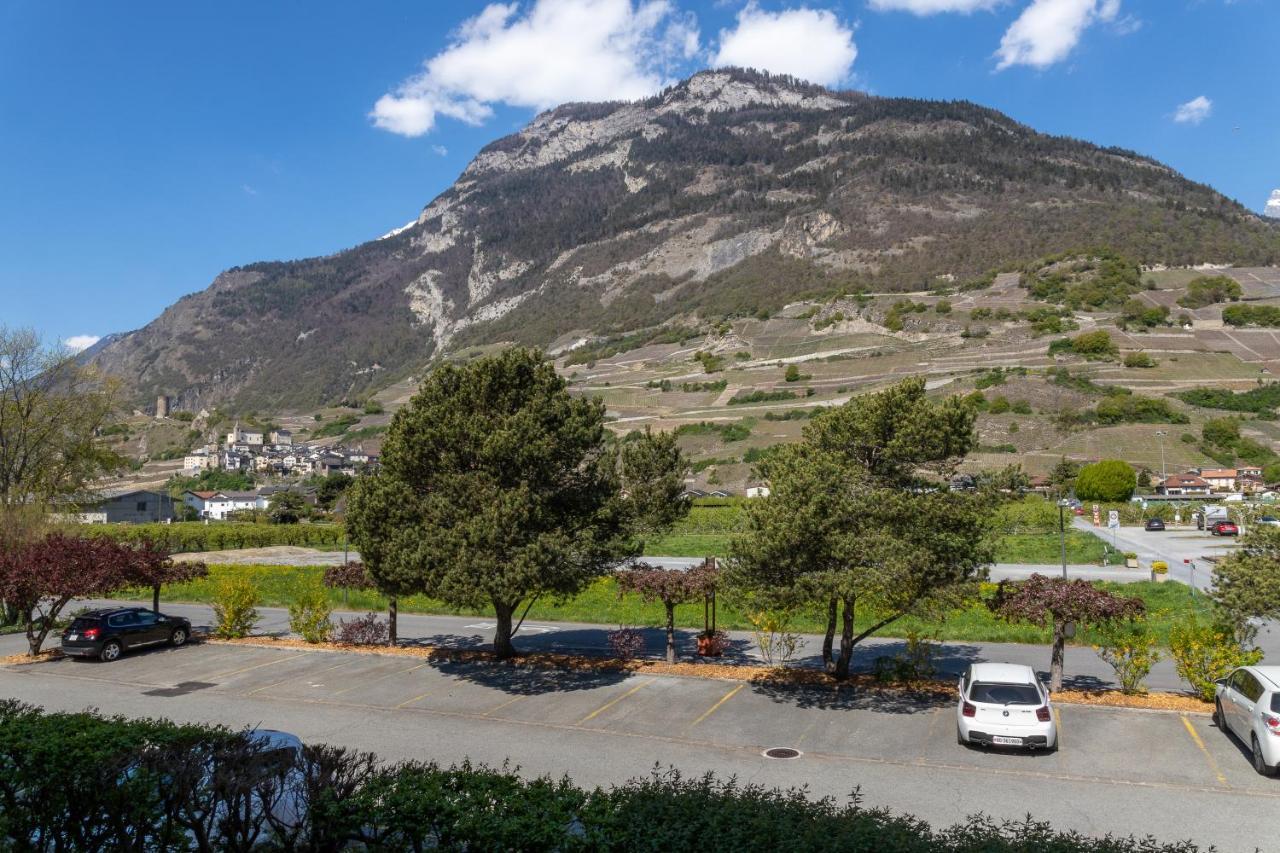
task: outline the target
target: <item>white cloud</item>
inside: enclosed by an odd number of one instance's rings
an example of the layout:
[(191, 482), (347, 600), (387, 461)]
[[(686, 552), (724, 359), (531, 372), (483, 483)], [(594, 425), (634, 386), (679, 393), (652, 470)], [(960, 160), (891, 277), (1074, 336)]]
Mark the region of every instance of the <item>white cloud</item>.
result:
[(650, 95), (671, 82), (670, 71), (674, 64), (692, 58), (699, 50), (699, 34), (693, 14), (679, 12), (669, 0), (537, 0), (523, 9), (518, 3), (492, 3), (460, 26), (446, 49), (424, 62), (423, 70), (378, 99), (370, 115), (376, 127), (407, 136), (418, 136), (432, 130), (439, 115), (478, 125), (490, 116), (495, 104), (543, 109), (568, 101), (630, 100)]
[(869, 8), (878, 11), (904, 11), (920, 16), (925, 16), (944, 13), (958, 13), (967, 14), (977, 11), (987, 11), (1008, 1), (1006, 0), (869, 0)]
[(448, 155), (448, 149), (442, 145), (437, 144), (432, 146), (432, 151), (438, 155), (443, 157)]
[(63, 342), (66, 347), (74, 352), (80, 352), (96, 344), (101, 338), (99, 335), (75, 335), (68, 338)]
[(250, 185), (246, 184), (242, 184), (241, 188), (244, 193), (251, 196), (255, 196), (258, 195), (258, 190)]
[(1264, 215), (1271, 217), (1280, 218), (1280, 189), (1276, 189), (1272, 193), (1264, 208)]
[(1213, 107), (1212, 100), (1202, 95), (1179, 105), (1173, 115), (1173, 120), (1178, 123), (1196, 125), (1200, 124), (1211, 115)]
[(718, 51), (713, 61), (714, 66), (740, 66), (786, 74), (824, 85), (835, 85), (848, 78), (857, 54), (852, 29), (844, 24), (830, 11), (803, 7), (774, 13), (761, 10), (753, 1), (739, 12), (735, 29), (720, 31)]
[(1065, 59), (1074, 48), (1087, 28), (1098, 21), (1113, 22), (1120, 13), (1120, 0), (1034, 0), (1007, 30), (996, 53), (999, 71), (1017, 64), (1043, 68)]

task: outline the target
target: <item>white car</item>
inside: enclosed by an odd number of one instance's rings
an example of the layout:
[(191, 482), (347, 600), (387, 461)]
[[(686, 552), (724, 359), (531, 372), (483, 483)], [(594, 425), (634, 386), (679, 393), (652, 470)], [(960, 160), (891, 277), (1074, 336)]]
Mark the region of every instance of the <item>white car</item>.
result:
[(1220, 729), (1234, 735), (1250, 746), (1255, 770), (1261, 775), (1274, 776), (1280, 768), (1280, 666), (1250, 666), (1236, 669), (1228, 677), (1218, 680), (1216, 689), (1214, 721)]
[(999, 663), (971, 664), (959, 683), (959, 703), (957, 709), (957, 740), (962, 745), (976, 744), (985, 746), (1018, 747), (1056, 751), (1058, 744), (1058, 733), (1048, 691), (1030, 666)]

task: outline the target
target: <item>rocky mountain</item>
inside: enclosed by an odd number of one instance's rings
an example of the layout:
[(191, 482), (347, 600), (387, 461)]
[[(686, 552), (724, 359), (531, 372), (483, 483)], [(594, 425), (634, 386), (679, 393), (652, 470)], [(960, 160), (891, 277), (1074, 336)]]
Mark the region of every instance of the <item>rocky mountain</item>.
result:
[(148, 326), (97, 347), (92, 360), (126, 380), (144, 402), (167, 392), (181, 409), (208, 406), (303, 410), (400, 379), (446, 351), (499, 340), (558, 346), (599, 335), (773, 310), (800, 297), (864, 290), (913, 290), (966, 281), (1054, 252), (1101, 245), (1146, 263), (1280, 263), (1280, 227), (1141, 154), (1042, 134), (974, 103), (871, 97), (743, 70), (704, 71), (643, 102), (564, 105), (536, 117), (525, 129), (485, 146), (450, 189), (429, 203), (414, 224), (330, 257), (256, 263), (223, 272), (207, 290), (182, 298)]

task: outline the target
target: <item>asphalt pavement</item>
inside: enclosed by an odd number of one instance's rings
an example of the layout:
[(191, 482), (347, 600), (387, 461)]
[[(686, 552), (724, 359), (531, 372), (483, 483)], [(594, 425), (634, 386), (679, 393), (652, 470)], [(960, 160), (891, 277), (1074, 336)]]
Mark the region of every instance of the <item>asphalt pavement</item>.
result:
[[(528, 776), (570, 776), (579, 786), (610, 785), (670, 766), (692, 776), (707, 772), (772, 787), (805, 787), (810, 795), (845, 798), (857, 788), (865, 806), (910, 813), (944, 828), (978, 812), (1013, 821), (1030, 814), (1062, 830), (1193, 840), (1226, 851), (1273, 850), (1280, 833), (1280, 782), (1254, 774), (1243, 748), (1201, 716), (1058, 705), (1061, 748), (1056, 754), (1023, 754), (962, 747), (955, 741), (955, 701), (699, 679), (615, 674), (579, 674), (488, 664), (431, 663), (408, 657), (222, 645), (198, 645), (133, 654), (109, 665), (68, 659), (0, 668), (0, 694), (58, 710), (98, 709), (107, 714), (274, 728), (295, 733), (306, 741), (372, 751), (384, 759), (505, 764)], [(801, 752), (795, 760), (770, 760), (761, 754), (770, 747), (790, 747)]]

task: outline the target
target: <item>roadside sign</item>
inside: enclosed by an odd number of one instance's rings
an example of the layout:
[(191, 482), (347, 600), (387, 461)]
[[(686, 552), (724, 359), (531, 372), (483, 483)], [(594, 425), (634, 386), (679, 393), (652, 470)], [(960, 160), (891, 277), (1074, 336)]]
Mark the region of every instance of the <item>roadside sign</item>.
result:
[(1113, 529), (1120, 527), (1120, 521), (1119, 512), (1116, 510), (1110, 510), (1108, 513), (1108, 527)]

